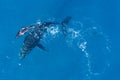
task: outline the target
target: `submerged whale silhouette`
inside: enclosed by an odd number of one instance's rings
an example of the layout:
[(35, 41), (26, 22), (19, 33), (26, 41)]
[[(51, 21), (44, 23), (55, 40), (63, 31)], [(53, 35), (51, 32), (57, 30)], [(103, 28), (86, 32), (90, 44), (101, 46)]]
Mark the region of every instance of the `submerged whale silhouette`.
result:
[(55, 22), (46, 22), (35, 25), (34, 25), (27, 27), (23, 28), (17, 33), (16, 37), (18, 37), (29, 31), (30, 31), (26, 37), (25, 38), (23, 42), (23, 45), (21, 50), (20, 51), (19, 55), (20, 59), (24, 59), (28, 53), (29, 54), (32, 50), (32, 48), (33, 50), (36, 46), (45, 51), (46, 51), (46, 48), (40, 43), (39, 43), (47, 29), (48, 27), (49, 29), (50, 25), (62, 25), (62, 31), (64, 35), (67, 35), (67, 32), (66, 27), (69, 22), (71, 19), (71, 17), (66, 17), (61, 23)]

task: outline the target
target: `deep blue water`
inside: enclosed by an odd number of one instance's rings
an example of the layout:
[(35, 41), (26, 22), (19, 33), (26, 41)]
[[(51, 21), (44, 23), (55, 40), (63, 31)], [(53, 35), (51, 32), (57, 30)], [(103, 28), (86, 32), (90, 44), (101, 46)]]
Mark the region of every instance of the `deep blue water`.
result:
[[(120, 50), (119, 52), (120, 46), (119, 48), (120, 42), (120, 23), (120, 1), (118, 0), (62, 0), (0, 0), (0, 32), (1, 36), (0, 41), (0, 80), (120, 80), (120, 67), (119, 56)], [(68, 26), (67, 27), (68, 33), (66, 37), (61, 34), (61, 30), (57, 29), (58, 33), (54, 35), (51, 31), (47, 33), (41, 42), (49, 51), (47, 52), (43, 51), (36, 47), (24, 60), (20, 60), (18, 55), (24, 39), (25, 35), (17, 39), (16, 40), (15, 36), (18, 30), (25, 26), (33, 24), (40, 20), (46, 21), (48, 20), (61, 21), (67, 16), (71, 16), (72, 18)], [(53, 26), (55, 30), (56, 30), (56, 26)]]

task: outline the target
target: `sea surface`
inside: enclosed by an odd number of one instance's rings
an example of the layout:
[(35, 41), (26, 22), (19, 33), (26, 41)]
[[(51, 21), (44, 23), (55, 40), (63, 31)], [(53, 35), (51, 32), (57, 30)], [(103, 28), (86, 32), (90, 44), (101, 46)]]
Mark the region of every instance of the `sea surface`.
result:
[[(120, 80), (120, 0), (0, 0), (0, 80)], [(19, 57), (19, 53), (23, 43), (24, 38), (27, 34), (24, 35), (16, 39), (16, 34), (21, 28), (35, 24), (39, 21), (46, 21), (61, 22), (68, 16), (72, 17), (70, 21), (66, 28), (67, 30), (67, 34), (65, 37), (62, 33), (61, 26), (55, 25), (49, 28), (41, 40), (40, 43), (46, 47), (47, 51), (44, 51), (36, 47), (22, 60)]]

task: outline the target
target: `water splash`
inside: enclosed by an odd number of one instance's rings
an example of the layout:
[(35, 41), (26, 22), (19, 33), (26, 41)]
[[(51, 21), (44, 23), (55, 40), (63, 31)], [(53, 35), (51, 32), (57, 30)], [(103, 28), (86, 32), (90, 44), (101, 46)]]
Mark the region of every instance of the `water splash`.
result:
[[(76, 48), (80, 49), (83, 52), (79, 54), (83, 54), (83, 55), (86, 60), (84, 63), (85, 64), (87, 68), (85, 73), (84, 74), (84, 79), (81, 80), (91, 80), (91, 76), (96, 76), (104, 74), (108, 67), (110, 67), (110, 64), (107, 57), (111, 51), (110, 42), (109, 38), (106, 35), (102, 30), (100, 25), (97, 24), (93, 21), (89, 19), (82, 21), (72, 21), (68, 28), (67, 27), (68, 35), (66, 37), (66, 42), (67, 44), (65, 45), (71, 46), (69, 47), (74, 48), (76, 45)], [(49, 37), (50, 39), (48, 40), (53, 40), (53, 38), (58, 38), (58, 35), (60, 38), (61, 33), (60, 26), (52, 26), (49, 30), (48, 28), (47, 35), (46, 35), (48, 39), (48, 36), (51, 36)], [(96, 65), (98, 64), (97, 61), (99, 59), (95, 59), (99, 57), (103, 63), (100, 63), (100, 65)], [(95, 67), (98, 68), (100, 68), (97, 66), (101, 66), (101, 69), (100, 70), (94, 69)], [(102, 60), (103, 56), (106, 59)], [(94, 55), (101, 55), (99, 56), (95, 57), (97, 56)]]
[[(80, 32), (78, 36), (77, 37), (79, 37), (78, 42), (77, 44), (80, 49), (81, 49), (85, 56), (87, 60), (86, 63), (88, 67), (88, 73), (85, 74), (88, 76), (88, 80), (89, 80), (91, 75), (97, 76), (95, 75), (100, 75), (104, 74), (108, 67), (110, 67), (109, 61), (106, 59), (102, 61), (104, 61), (102, 65), (103, 65), (101, 69), (99, 70), (101, 71), (97, 70), (96, 71), (92, 68), (97, 64), (98, 64), (100, 63), (95, 63), (95, 61), (91, 60), (95, 57), (97, 56), (94, 56), (95, 53), (98, 53), (102, 55), (97, 57), (97, 59), (99, 57), (100, 57), (99, 59), (103, 60), (101, 59), (104, 58), (102, 57), (107, 58), (109, 54), (107, 54), (111, 52), (110, 45), (110, 41), (108, 37), (106, 35), (102, 30), (100, 26), (101, 25), (94, 24), (96, 23), (92, 23), (86, 24), (84, 22), (82, 26), (84, 26), (79, 30)], [(78, 29), (77, 31), (73, 31), (73, 33), (76, 32), (78, 32)], [(98, 51), (94, 50), (98, 48)], [(75, 35), (74, 38), (76, 38), (76, 37)], [(96, 46), (91, 46), (94, 45)], [(95, 58), (94, 60), (96, 60)], [(87, 26), (88, 25), (90, 26)], [(90, 50), (91, 49), (93, 50)], [(100, 52), (102, 53), (99, 53)]]

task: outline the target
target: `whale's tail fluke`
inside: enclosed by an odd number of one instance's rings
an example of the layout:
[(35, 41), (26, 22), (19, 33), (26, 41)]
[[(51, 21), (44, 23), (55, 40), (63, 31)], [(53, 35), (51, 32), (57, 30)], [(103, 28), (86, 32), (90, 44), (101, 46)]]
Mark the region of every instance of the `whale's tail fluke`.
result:
[(69, 16), (67, 17), (61, 22), (62, 26), (62, 31), (65, 36), (67, 35), (67, 32), (66, 27), (70, 21), (71, 19), (71, 17)]

